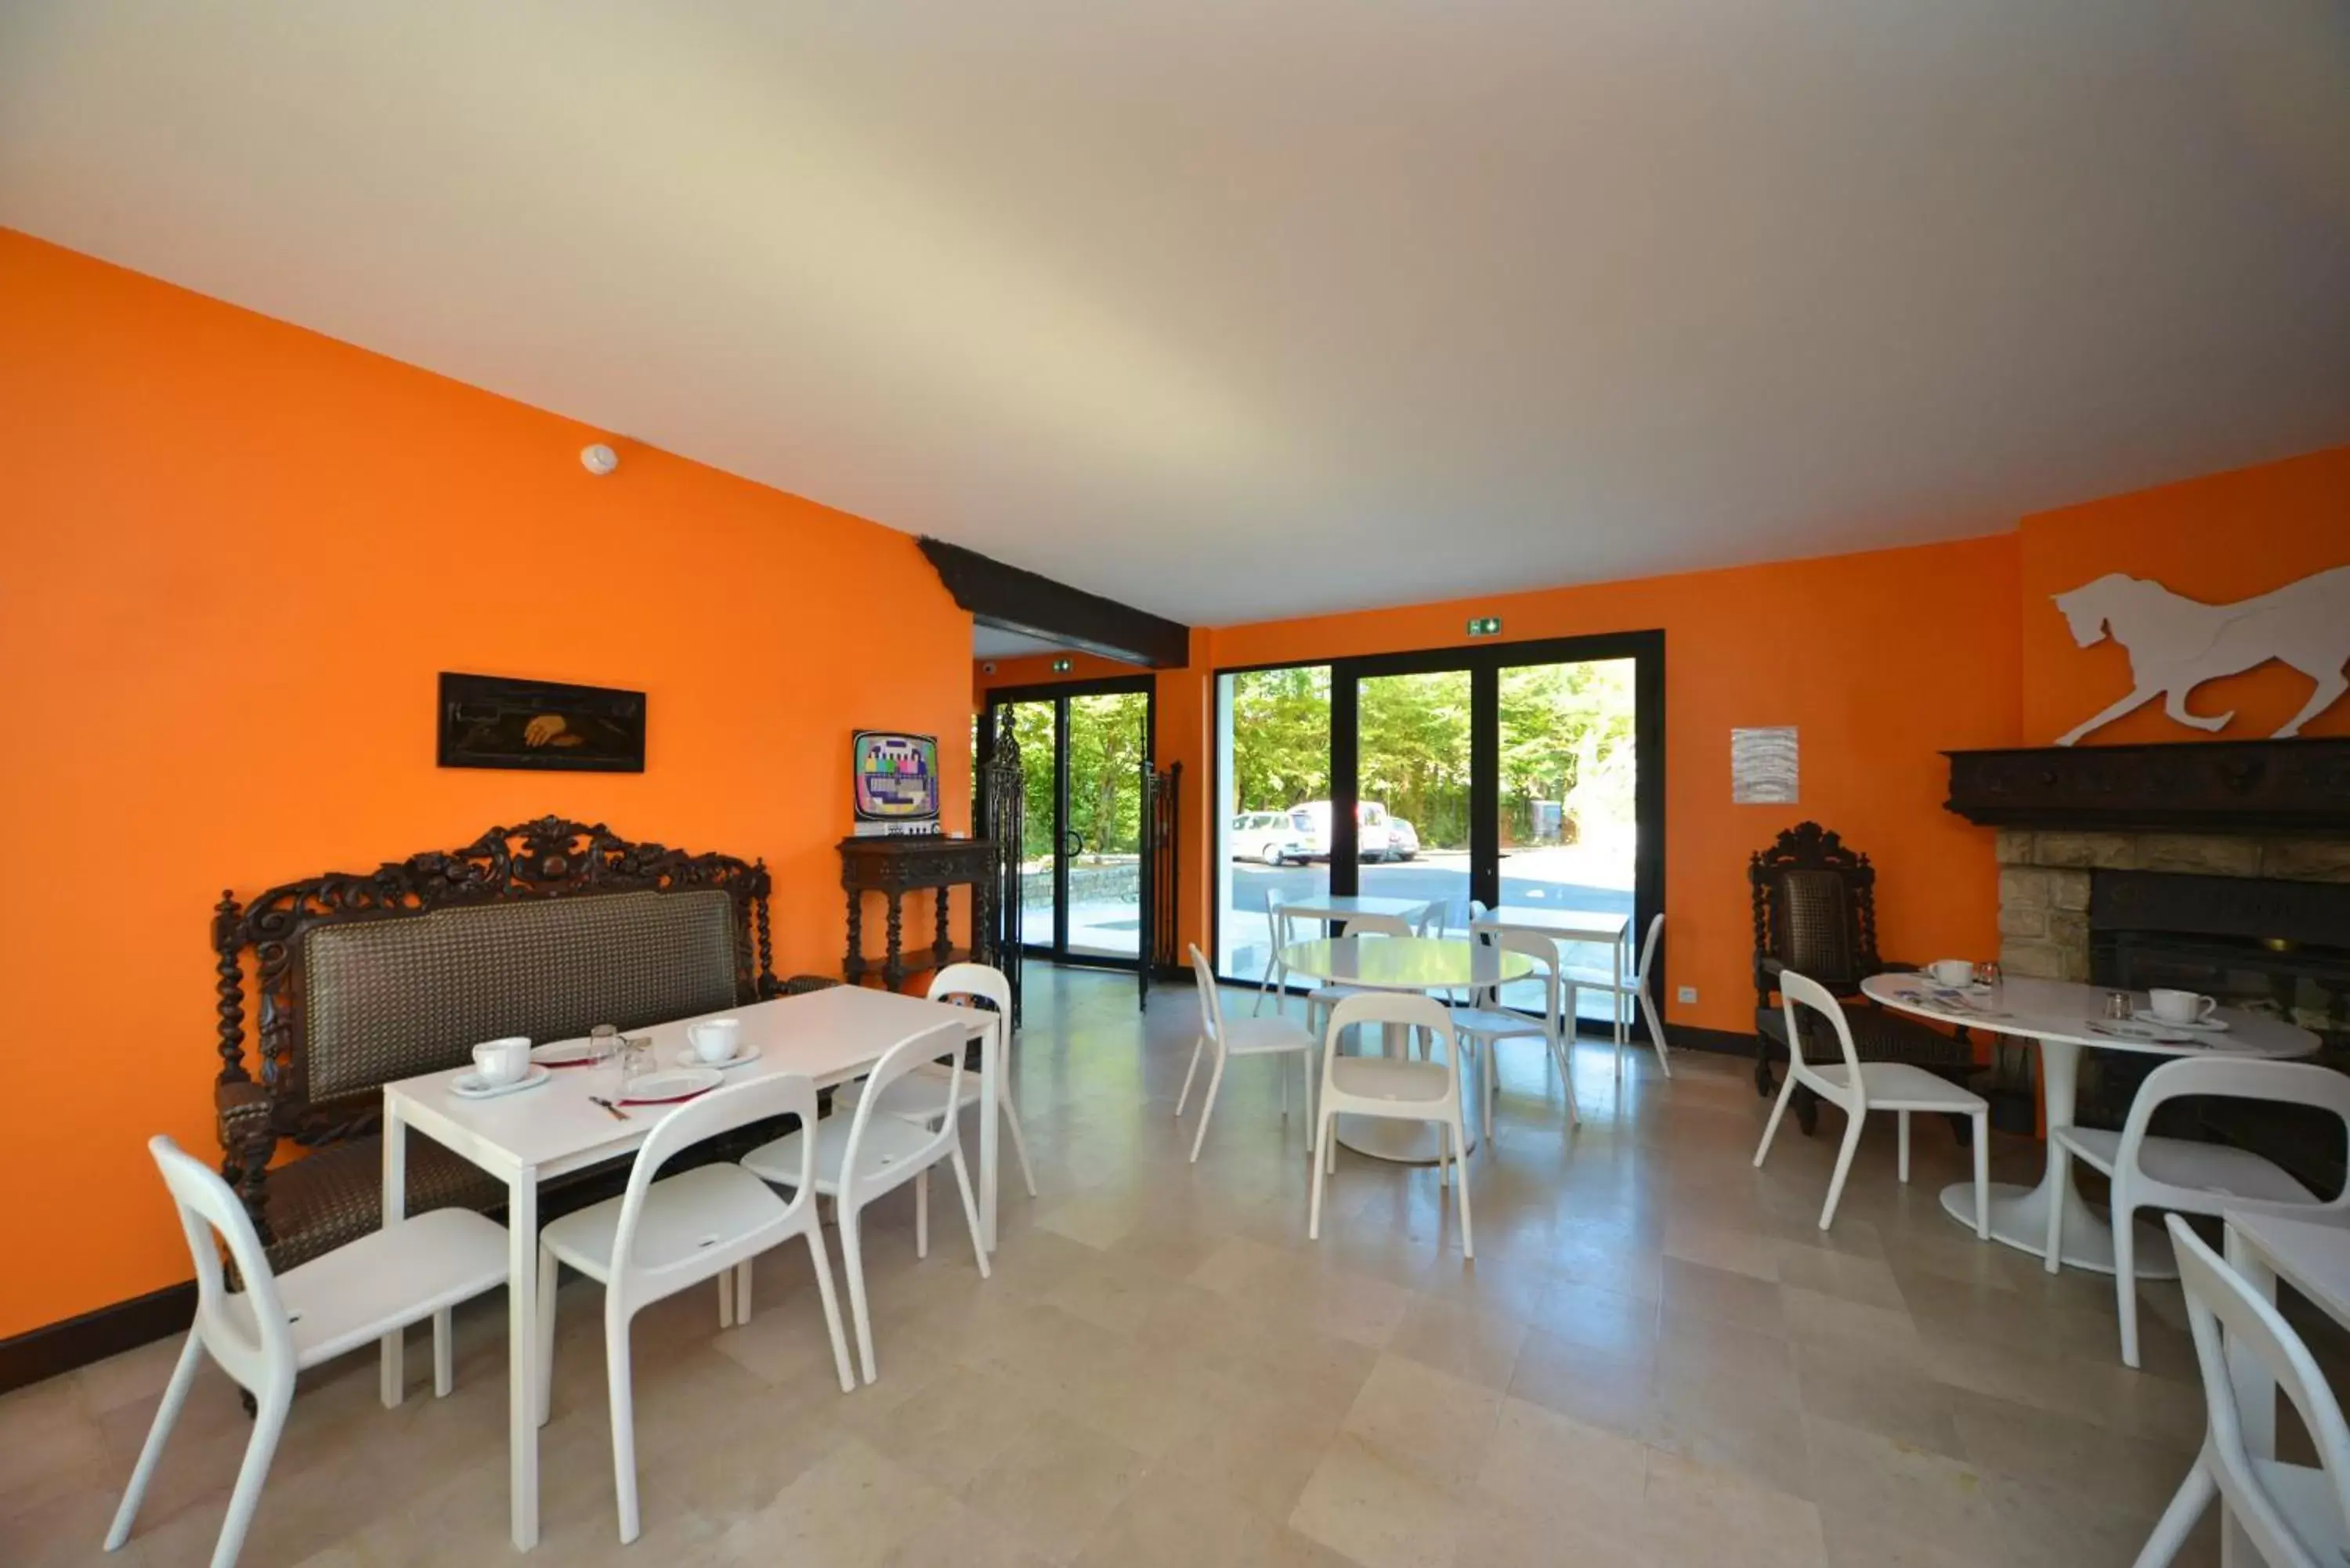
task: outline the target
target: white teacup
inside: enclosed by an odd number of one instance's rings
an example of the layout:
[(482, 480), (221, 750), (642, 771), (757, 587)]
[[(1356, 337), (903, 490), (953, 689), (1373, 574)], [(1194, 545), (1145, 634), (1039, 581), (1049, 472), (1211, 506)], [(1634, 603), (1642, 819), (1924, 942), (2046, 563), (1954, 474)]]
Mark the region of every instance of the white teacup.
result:
[(1974, 976), (1974, 965), (1970, 961), (1952, 959), (1936, 960), (1928, 966), (1928, 971), (1937, 982), (1950, 987), (1962, 987), (1971, 983)]
[(704, 1064), (720, 1064), (733, 1060), (740, 1053), (741, 1024), (739, 1019), (723, 1018), (690, 1024), (686, 1031), (689, 1047), (692, 1054)]
[(475, 1045), (472, 1053), (476, 1070), (484, 1082), (491, 1085), (511, 1084), (521, 1080), (529, 1071), (532, 1043), (529, 1038), (517, 1036), (498, 1039)]
[(2219, 1004), (2213, 997), (2182, 990), (2157, 988), (2149, 992), (2149, 1009), (2158, 1020), (2175, 1024), (2191, 1024), (2205, 1022), (2215, 1012)]

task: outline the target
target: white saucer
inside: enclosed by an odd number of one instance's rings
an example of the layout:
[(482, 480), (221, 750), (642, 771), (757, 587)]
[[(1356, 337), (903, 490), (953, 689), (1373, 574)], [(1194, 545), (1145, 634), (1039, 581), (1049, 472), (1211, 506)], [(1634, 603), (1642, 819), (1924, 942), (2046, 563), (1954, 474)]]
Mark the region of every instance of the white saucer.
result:
[(694, 1055), (690, 1044), (681, 1048), (681, 1053), (678, 1059), (680, 1068), (707, 1068), (723, 1073), (758, 1060), (761, 1055), (761, 1049), (754, 1044), (747, 1047), (733, 1057), (723, 1062), (706, 1062)]
[(2173, 1029), (2196, 1033), (2216, 1033), (2227, 1031), (2230, 1026), (2224, 1021), (2215, 1017), (2194, 1023), (2185, 1023), (2159, 1018), (2149, 1008), (2138, 1008), (2133, 1010), (2132, 1018), (2138, 1022), (2168, 1029)]
[(2119, 1019), (2095, 1019), (2088, 1022), (2088, 1032), (2094, 1033), (2102, 1033), (2116, 1038), (2132, 1039), (2152, 1044), (2192, 1044), (2199, 1043), (2199, 1034), (2165, 1023), (2147, 1023)]
[(689, 1099), (721, 1085), (724, 1075), (714, 1067), (694, 1066), (659, 1071), (640, 1076), (617, 1099), (621, 1106), (666, 1104)]
[(534, 1063), (523, 1077), (510, 1084), (494, 1085), (484, 1083), (477, 1070), (468, 1070), (451, 1083), (451, 1092), (460, 1097), (476, 1099), (497, 1097), (538, 1086), (549, 1081), (553, 1075), (547, 1067)]

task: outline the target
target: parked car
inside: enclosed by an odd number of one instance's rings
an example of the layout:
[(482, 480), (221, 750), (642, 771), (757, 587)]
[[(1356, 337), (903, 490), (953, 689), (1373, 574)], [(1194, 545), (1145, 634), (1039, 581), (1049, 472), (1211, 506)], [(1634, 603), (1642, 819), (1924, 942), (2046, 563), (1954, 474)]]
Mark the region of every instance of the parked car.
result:
[(1388, 821), (1391, 854), (1394, 858), (1406, 861), (1413, 860), (1420, 849), (1419, 841), (1415, 826), (1409, 821), (1399, 817), (1390, 817)]
[[(1327, 858), (1331, 852), (1330, 804), (1326, 801), (1316, 801), (1292, 807), (1288, 817), (1303, 843), (1299, 858)], [(1382, 803), (1366, 801), (1357, 803), (1358, 858), (1382, 862), (1392, 857), (1390, 820)]]
[(1291, 814), (1278, 811), (1243, 812), (1233, 816), (1228, 836), (1228, 852), (1232, 858), (1256, 860), (1274, 867), (1306, 855), (1302, 835), (1294, 826)]

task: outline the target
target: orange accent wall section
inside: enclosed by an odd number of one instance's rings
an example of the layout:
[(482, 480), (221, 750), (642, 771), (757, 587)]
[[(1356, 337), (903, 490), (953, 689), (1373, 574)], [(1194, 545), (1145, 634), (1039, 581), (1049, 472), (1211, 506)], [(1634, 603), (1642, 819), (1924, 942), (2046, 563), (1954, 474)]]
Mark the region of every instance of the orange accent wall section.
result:
[[(156, 1131), (210, 1158), (213, 1026), (208, 913), (224, 886), (246, 897), (278, 881), (463, 842), (490, 825), (556, 812), (672, 845), (764, 857), (775, 874), (777, 970), (838, 972), (843, 922), (834, 844), (850, 824), (848, 733), (868, 725), (939, 732), (951, 811), (969, 800), (964, 732), (972, 628), (906, 535), (649, 448), (620, 442), (619, 472), (597, 480), (577, 456), (601, 431), (3, 230), (0, 238), (0, 424), (10, 435), (0, 483), (8, 566), (0, 579), (0, 702), (10, 725), (0, 809), (16, 852), (0, 895), (0, 955), (20, 1084), (55, 1083), (58, 1092), (0, 1096), (0, 1336), (187, 1279), (188, 1260), (142, 1143)], [(432, 718), (442, 669), (642, 688), (650, 697), (648, 768), (640, 776), (438, 770)], [(892, 607), (878, 637), (864, 607), (880, 597)]]
[[(2113, 571), (2149, 578), (2189, 597), (2217, 604), (2267, 593), (2319, 571), (2350, 563), (2350, 445), (2261, 466), (2217, 474), (2028, 517), (2022, 523), (2023, 744), (2045, 744), (2130, 691), (2128, 655), (2111, 637), (2084, 650), (2076, 646), (2051, 597)], [(2220, 739), (2265, 738), (2299, 711), (2312, 692), (2307, 677), (2272, 664), (2202, 685), (2188, 704), (2189, 711), (2210, 716), (2235, 712)], [(2168, 718), (2158, 700), (2091, 733), (2084, 744), (2200, 740), (2206, 734)], [(2314, 718), (2303, 734), (2350, 734), (2350, 698)]]

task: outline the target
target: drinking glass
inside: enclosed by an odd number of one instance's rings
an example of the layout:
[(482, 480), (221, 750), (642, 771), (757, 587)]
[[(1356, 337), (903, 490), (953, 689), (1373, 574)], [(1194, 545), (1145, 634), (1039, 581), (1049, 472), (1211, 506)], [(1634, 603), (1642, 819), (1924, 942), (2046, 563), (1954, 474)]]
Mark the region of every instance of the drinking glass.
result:
[(653, 1041), (650, 1036), (624, 1037), (619, 1039), (617, 1055), (620, 1093), (619, 1097), (626, 1097), (638, 1081), (658, 1070)]

